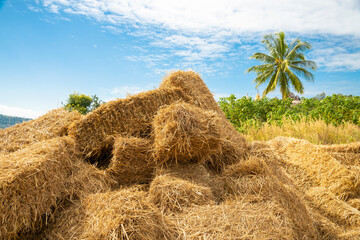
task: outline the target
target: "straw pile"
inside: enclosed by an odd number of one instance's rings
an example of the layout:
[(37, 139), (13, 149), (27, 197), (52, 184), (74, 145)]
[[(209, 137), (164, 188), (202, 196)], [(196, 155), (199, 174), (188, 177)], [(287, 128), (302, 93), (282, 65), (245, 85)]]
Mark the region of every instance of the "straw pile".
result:
[(113, 149), (113, 156), (109, 166), (105, 171), (118, 182), (121, 184), (138, 183), (148, 183), (152, 178), (152, 174), (154, 170), (154, 158), (152, 152), (152, 141), (148, 139), (144, 138), (130, 137), (123, 137), (119, 136), (121, 137), (116, 138)]
[(154, 143), (154, 149), (157, 162), (167, 162), (173, 160), (176, 162), (204, 162), (210, 155), (217, 154), (220, 150), (220, 119), (216, 113), (212, 111), (206, 111), (192, 105), (181, 102), (182, 103), (173, 104), (165, 108), (160, 109), (154, 119), (153, 124), (155, 142)]
[(77, 112), (69, 112), (63, 109), (57, 109), (51, 111), (37, 119), (26, 122), (1, 130), (0, 131), (0, 154), (5, 154), (13, 152), (28, 146), (34, 143), (53, 138), (54, 137), (67, 135), (67, 130), (69, 125), (73, 122), (81, 118), (81, 114)]
[(358, 154), (359, 144), (325, 146), (316, 146), (306, 141), (290, 138), (279, 138), (266, 142), (247, 143), (225, 118), (209, 90), (199, 75), (193, 72), (178, 71), (168, 75), (157, 89), (107, 103), (82, 118), (79, 114), (56, 110), (38, 119), (0, 131), (0, 239), (74, 239), (272, 239), (360, 239), (360, 199)]
[(156, 114), (159, 107), (170, 104), (178, 100), (191, 101), (182, 90), (174, 88), (175, 89), (157, 89), (137, 94), (124, 99), (121, 99), (104, 104), (92, 112), (88, 114), (82, 119), (76, 122), (69, 127), (69, 135), (74, 138), (84, 156), (89, 157), (99, 157), (104, 148), (107, 148), (106, 140), (108, 136), (116, 134), (128, 135), (138, 137), (148, 136), (151, 131), (151, 125), (153, 116)]
[(149, 200), (162, 210), (162, 211), (167, 212), (181, 212), (185, 208), (190, 206), (214, 204), (214, 198), (212, 192), (210, 188), (195, 184), (189, 181), (167, 175), (160, 175), (153, 180), (150, 185), (149, 196)]
[(75, 145), (73, 140), (67, 137), (63, 137), (37, 143), (23, 149), (7, 155), (0, 156), (0, 170), (1, 174), (0, 179), (0, 219), (1, 223), (0, 228), (0, 237), (7, 239), (16, 237), (18, 232), (37, 229), (49, 219), (58, 199), (63, 198), (67, 193), (66, 181), (71, 171), (72, 159), (76, 157)]
[(312, 144), (305, 140), (300, 140), (292, 138), (287, 138), (279, 137), (271, 141), (271, 143), (283, 157), (283, 160), (295, 165), (303, 170), (309, 180), (315, 182), (320, 187), (326, 188), (341, 198), (345, 199), (351, 196), (358, 194), (360, 185), (359, 176), (356, 172), (349, 170), (326, 152), (319, 147)]
[(215, 111), (222, 120), (219, 125), (222, 139), (220, 145), (221, 153), (210, 156), (207, 160), (209, 166), (213, 169), (219, 172), (227, 165), (235, 163), (244, 157), (247, 148), (247, 144), (243, 136), (240, 135), (226, 118), (224, 114), (213, 97), (213, 94), (211, 93), (199, 74), (192, 71), (175, 71), (166, 76), (160, 85), (159, 89), (166, 89), (179, 88), (183, 90), (186, 94), (192, 98), (192, 103), (197, 106), (204, 109)]
[(50, 240), (53, 239), (132, 239), (146, 240), (155, 239), (176, 239), (178, 234), (174, 225), (162, 215), (158, 211), (153, 205), (146, 200), (146, 192), (140, 190), (136, 187), (110, 192), (94, 194), (90, 195), (70, 208), (66, 213), (61, 216), (53, 227), (45, 231), (45, 238)]
[(347, 166), (360, 166), (360, 142), (354, 142), (356, 143), (345, 144), (331, 145), (327, 145), (321, 146), (322, 149), (326, 151), (333, 157), (339, 161), (343, 164)]

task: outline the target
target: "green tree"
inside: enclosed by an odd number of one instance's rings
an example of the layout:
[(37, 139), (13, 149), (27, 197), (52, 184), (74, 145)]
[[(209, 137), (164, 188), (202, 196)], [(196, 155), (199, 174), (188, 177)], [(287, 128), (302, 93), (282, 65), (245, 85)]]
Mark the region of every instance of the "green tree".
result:
[(101, 105), (103, 103), (96, 95), (90, 96), (86, 95), (75, 92), (71, 94), (70, 94), (68, 99), (67, 100), (66, 104), (64, 104), (64, 108), (70, 111), (78, 110), (81, 114), (86, 114), (90, 112)]
[(312, 82), (314, 78), (312, 73), (306, 69), (316, 70), (317, 66), (315, 62), (313, 61), (306, 60), (304, 53), (305, 51), (310, 49), (311, 45), (307, 42), (304, 42), (299, 39), (293, 40), (289, 46), (285, 40), (285, 34), (283, 31), (273, 34), (264, 35), (262, 42), (269, 53), (268, 54), (260, 53), (256, 53), (251, 56), (250, 59), (255, 59), (264, 63), (264, 64), (251, 67), (246, 72), (253, 72), (257, 75), (253, 82), (257, 83), (256, 88), (260, 85), (269, 82), (263, 93), (263, 98), (270, 92), (275, 90), (279, 85), (283, 100), (287, 98), (290, 92), (290, 85), (292, 85), (295, 91), (302, 94), (304, 89), (303, 85), (298, 76), (305, 78), (308, 81)]

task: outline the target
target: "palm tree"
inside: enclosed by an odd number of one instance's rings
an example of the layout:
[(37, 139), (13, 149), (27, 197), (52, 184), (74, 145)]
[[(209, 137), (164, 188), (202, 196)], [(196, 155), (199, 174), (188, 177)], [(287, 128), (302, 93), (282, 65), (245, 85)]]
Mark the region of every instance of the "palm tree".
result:
[(269, 53), (268, 55), (263, 53), (256, 53), (251, 56), (250, 59), (255, 59), (263, 62), (264, 64), (251, 67), (246, 72), (255, 72), (257, 75), (253, 82), (257, 83), (256, 88), (261, 84), (268, 82), (267, 86), (263, 92), (263, 98), (270, 92), (275, 90), (279, 85), (283, 100), (287, 98), (290, 92), (289, 88), (291, 84), (296, 92), (303, 94), (304, 87), (298, 76), (304, 77), (308, 81), (313, 82), (314, 77), (312, 73), (307, 70), (308, 67), (312, 70), (316, 70), (317, 66), (315, 62), (313, 61), (306, 60), (303, 52), (310, 49), (311, 45), (307, 42), (300, 41), (300, 39), (293, 40), (289, 46), (285, 40), (285, 33), (281, 31), (277, 33), (265, 35), (262, 42)]

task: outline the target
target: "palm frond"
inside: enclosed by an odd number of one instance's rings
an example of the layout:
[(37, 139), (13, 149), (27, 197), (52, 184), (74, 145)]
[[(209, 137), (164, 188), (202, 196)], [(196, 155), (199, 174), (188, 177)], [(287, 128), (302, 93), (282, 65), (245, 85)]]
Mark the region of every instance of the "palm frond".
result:
[(304, 77), (307, 81), (312, 82), (314, 81), (314, 77), (312, 73), (308, 71), (304, 68), (296, 66), (296, 65), (291, 64), (289, 65), (291, 70), (294, 71), (294, 72), (302, 77)]
[(291, 60), (293, 59), (295, 54), (300, 52), (304, 52), (303, 51), (311, 49), (311, 45), (307, 42), (305, 42), (299, 41), (289, 52), (286, 57), (287, 59)]
[(257, 83), (256, 87), (257, 89), (259, 85), (265, 83), (268, 79), (274, 75), (275, 75), (275, 69), (268, 71), (263, 73), (263, 74), (258, 75), (253, 81), (255, 83)]
[(255, 53), (249, 58), (251, 59), (255, 59), (266, 63), (273, 64), (277, 61), (273, 58), (273, 57), (263, 53), (257, 53), (259, 52)]
[(305, 68), (309, 68), (313, 70), (316, 70), (317, 68), (317, 64), (313, 61), (307, 60), (303, 60), (301, 61), (292, 61), (291, 64), (296, 66), (299, 67)]
[(268, 85), (263, 92), (263, 97), (264, 97), (270, 92), (274, 90), (275, 90), (278, 80), (280, 72), (281, 74), (281, 70), (282, 69), (278, 68), (275, 75), (274, 73), (270, 80)]
[(288, 68), (286, 68), (285, 71), (287, 78), (290, 79), (292, 85), (297, 92), (303, 94), (304, 87), (303, 86), (303, 85), (298, 77)]

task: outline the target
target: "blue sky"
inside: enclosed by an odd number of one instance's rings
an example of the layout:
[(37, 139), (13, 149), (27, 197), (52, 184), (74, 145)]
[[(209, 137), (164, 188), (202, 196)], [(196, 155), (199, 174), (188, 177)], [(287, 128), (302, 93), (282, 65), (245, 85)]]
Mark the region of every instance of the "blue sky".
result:
[[(297, 1), (291, 0), (184, 0), (180, 1), (166, 0), (23, 0), (0, 0), (0, 114), (28, 117), (36, 117), (60, 106), (73, 91), (91, 95), (95, 94), (106, 101), (142, 91), (156, 88), (165, 74), (172, 70), (180, 69), (185, 70), (191, 69), (199, 73), (217, 98), (234, 94), (239, 97), (246, 95), (255, 96), (254, 74), (245, 74), (245, 70), (258, 62), (247, 59), (255, 52), (264, 50), (261, 44), (263, 34), (284, 30), (289, 40), (296, 37), (310, 42), (314, 48), (307, 54), (309, 59), (316, 61), (319, 67), (315, 73), (315, 83), (305, 83), (305, 97), (311, 97), (324, 91), (328, 94), (337, 93), (360, 95), (360, 1), (356, 0)], [(268, 97), (281, 96), (278, 89)], [(261, 94), (264, 86), (259, 89)]]

